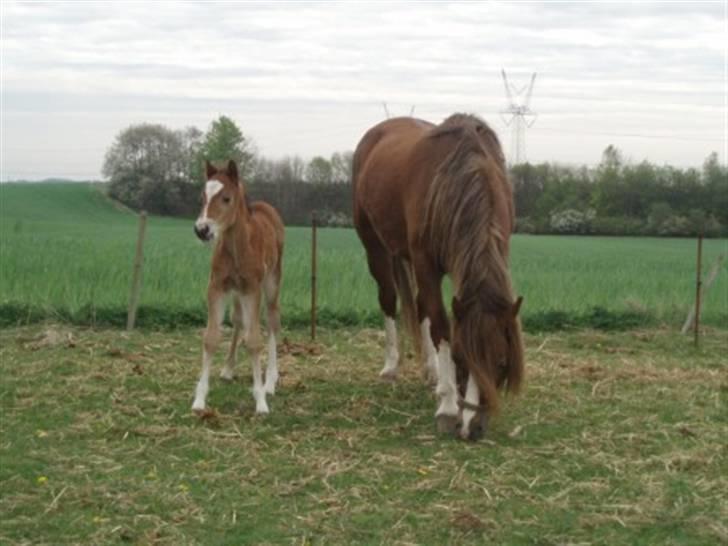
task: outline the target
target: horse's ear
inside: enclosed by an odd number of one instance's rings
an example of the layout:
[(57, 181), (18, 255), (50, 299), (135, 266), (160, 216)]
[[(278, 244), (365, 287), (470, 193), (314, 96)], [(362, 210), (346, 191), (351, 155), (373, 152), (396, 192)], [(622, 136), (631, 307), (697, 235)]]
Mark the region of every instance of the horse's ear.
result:
[(238, 173), (237, 166), (234, 160), (230, 159), (228, 162), (226, 171), (229, 176), (234, 180), (238, 180)]
[(209, 160), (205, 159), (205, 168), (206, 176), (208, 180), (212, 178), (218, 172), (216, 168), (211, 164)]
[(452, 308), (453, 316), (459, 321), (461, 321), (464, 315), (465, 310), (463, 305), (457, 297), (452, 297)]
[(512, 306), (511, 311), (512, 315), (514, 318), (517, 316), (520, 309), (523, 301), (523, 297), (519, 296), (516, 300)]

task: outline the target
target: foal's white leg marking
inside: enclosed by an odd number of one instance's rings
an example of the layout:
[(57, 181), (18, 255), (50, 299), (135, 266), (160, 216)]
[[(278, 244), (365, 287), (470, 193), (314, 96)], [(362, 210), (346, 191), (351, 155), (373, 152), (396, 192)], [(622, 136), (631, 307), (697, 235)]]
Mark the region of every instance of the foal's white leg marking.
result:
[(275, 335), (271, 330), (269, 335), (268, 344), (268, 362), (265, 377), (265, 392), (272, 395), (275, 394), (275, 388), (278, 380), (277, 357), (277, 351)]
[(255, 351), (252, 355), (253, 381), (253, 393), (256, 404), (256, 413), (261, 414), (265, 414), (269, 413), (269, 410), (266, 399), (266, 392), (263, 385), (262, 370), (260, 359), (260, 351)]
[[(253, 395), (256, 402), (256, 413), (261, 414), (266, 414), (270, 412), (266, 401), (266, 392), (263, 383), (263, 379), (262, 368), (260, 360), (260, 347), (253, 347), (250, 351), (253, 376)], [(241, 298), (245, 336), (246, 341), (250, 340), (251, 336), (255, 336), (259, 333), (253, 329), (259, 328), (258, 322), (255, 314), (260, 311), (256, 307), (257, 298), (252, 294), (244, 294)]]
[[(466, 391), (465, 401), (473, 405), (478, 406), (480, 401), (480, 395), (478, 386), (472, 374), (469, 373)], [(473, 419), (477, 413), (470, 409), (464, 408), (462, 415), (462, 421), (463, 425), (460, 433), (462, 437), (466, 439), (469, 437), (470, 427), (473, 423)]]
[(383, 378), (391, 379), (395, 379), (398, 371), (399, 360), (399, 356), (397, 336), (396, 323), (394, 319), (390, 317), (385, 317), (386, 346), (385, 355), (385, 364), (379, 375)]
[(440, 404), (436, 412), (436, 416), (443, 415), (448, 415), (453, 416), (458, 414), (456, 380), (456, 373), (455, 366), (452, 360), (449, 343), (442, 339), (438, 353), (438, 381), (436, 389), (436, 393), (440, 396)]
[(195, 398), (192, 407), (193, 410), (198, 411), (204, 410), (206, 405), (206, 399), (209, 389), (209, 376), (212, 359), (212, 354), (205, 349), (203, 349), (203, 355), (202, 372), (196, 387)]
[[(207, 346), (203, 341), (203, 354), (201, 375), (197, 384), (194, 401), (192, 407), (193, 410), (204, 410), (206, 406), (206, 399), (209, 389), (209, 381), (210, 369), (213, 357), (213, 351), (209, 351)], [(224, 303), (224, 298), (220, 298), (213, 306), (214, 317), (208, 317), (208, 328), (212, 321), (218, 331), (217, 335), (219, 335), (219, 330), (222, 323), (225, 308)]]
[(438, 364), (438, 360), (437, 353), (431, 338), (430, 327), (430, 318), (425, 318), (421, 324), (422, 346), (424, 350), (424, 355), (425, 360), (424, 367), (425, 376), (428, 381), (432, 381), (433, 383), (437, 380), (438, 374), (437, 368)]

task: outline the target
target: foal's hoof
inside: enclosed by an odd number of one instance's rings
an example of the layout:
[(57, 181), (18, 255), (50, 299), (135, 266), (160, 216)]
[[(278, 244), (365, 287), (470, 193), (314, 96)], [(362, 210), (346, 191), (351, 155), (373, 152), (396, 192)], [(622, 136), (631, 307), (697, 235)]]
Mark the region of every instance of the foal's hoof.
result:
[(379, 374), (380, 379), (387, 382), (395, 382), (397, 378), (397, 370), (390, 368), (383, 368)]
[(438, 433), (443, 434), (449, 435), (456, 436), (459, 428), (459, 424), (458, 415), (453, 415), (441, 414), (436, 416), (436, 421)]
[(229, 382), (234, 380), (235, 378), (234, 372), (230, 369), (226, 368), (223, 368), (220, 373), (220, 378), (224, 380)]

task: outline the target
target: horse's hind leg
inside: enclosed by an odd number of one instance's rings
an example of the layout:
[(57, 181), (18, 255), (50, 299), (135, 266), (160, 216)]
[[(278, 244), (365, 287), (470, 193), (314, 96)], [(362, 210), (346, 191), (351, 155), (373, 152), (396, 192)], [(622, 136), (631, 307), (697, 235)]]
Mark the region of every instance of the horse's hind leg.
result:
[(275, 390), (279, 375), (277, 365), (277, 341), (280, 337), (281, 323), (279, 301), (281, 274), (280, 265), (277, 270), (267, 275), (264, 281), (264, 290), (266, 299), (267, 315), (267, 323), (269, 332), (268, 343), (268, 360), (265, 378), (265, 383), (264, 388), (266, 393), (271, 394), (275, 394)]
[(242, 306), (238, 297), (233, 298), (233, 309), (232, 316), (233, 332), (231, 344), (229, 352), (227, 356), (226, 362), (220, 373), (221, 378), (229, 381), (234, 379), (234, 369), (237, 363), (237, 357), (239, 345), (241, 339), (240, 335), (243, 327)]
[(380, 372), (380, 377), (390, 381), (396, 379), (400, 360), (395, 319), (396, 315), (397, 295), (393, 266), (392, 257), (369, 226), (360, 226), (358, 230), (366, 250), (369, 269), (378, 286), (378, 295), (380, 307), (385, 315), (386, 349), (384, 366)]

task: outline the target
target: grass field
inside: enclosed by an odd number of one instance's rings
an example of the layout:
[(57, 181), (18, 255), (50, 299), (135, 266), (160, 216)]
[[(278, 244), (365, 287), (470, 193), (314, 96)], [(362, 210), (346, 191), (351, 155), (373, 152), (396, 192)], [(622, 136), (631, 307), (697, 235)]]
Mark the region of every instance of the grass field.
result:
[[(124, 325), (137, 227), (135, 216), (114, 206), (96, 187), (84, 184), (44, 184), (0, 184), (0, 324), (8, 326), (50, 318), (85, 325)], [(513, 237), (512, 271), (517, 291), (525, 296), (523, 315), (526, 327), (534, 331), (574, 326), (613, 327), (663, 323), (680, 325), (694, 297), (695, 241), (673, 239), (525, 236)], [(141, 326), (171, 327), (202, 324), (205, 316), (204, 295), (209, 266), (210, 249), (195, 241), (190, 220), (150, 218), (146, 243), (144, 279), (139, 320)], [(319, 318), (324, 325), (380, 324), (375, 285), (368, 273), (362, 248), (353, 230), (325, 229), (320, 231), (319, 280)], [(285, 325), (291, 326), (307, 324), (310, 298), (310, 232), (304, 228), (287, 228), (282, 305)], [(728, 324), (728, 274), (721, 273), (704, 306), (704, 320), (708, 325)], [(705, 243), (705, 267), (728, 248), (727, 240), (710, 240)]]
[(323, 329), (317, 345), (308, 343), (302, 330), (294, 330), (281, 345), (281, 384), (266, 418), (254, 417), (248, 365), (242, 365), (236, 382), (212, 381), (209, 402), (215, 412), (201, 420), (189, 411), (199, 366), (199, 330), (133, 332), (39, 325), (0, 330), (0, 410), (0, 544), (487, 544), (702, 545), (728, 543), (728, 469), (724, 442), (728, 434), (727, 380), (724, 357), (728, 331), (708, 329), (700, 351), (667, 328), (606, 333), (586, 330), (526, 336), (527, 385), (522, 396), (506, 403), (483, 441), (473, 444), (434, 435), (434, 395), (421, 382), (413, 362), (407, 362), (397, 385), (377, 381), (384, 335), (377, 329)]

